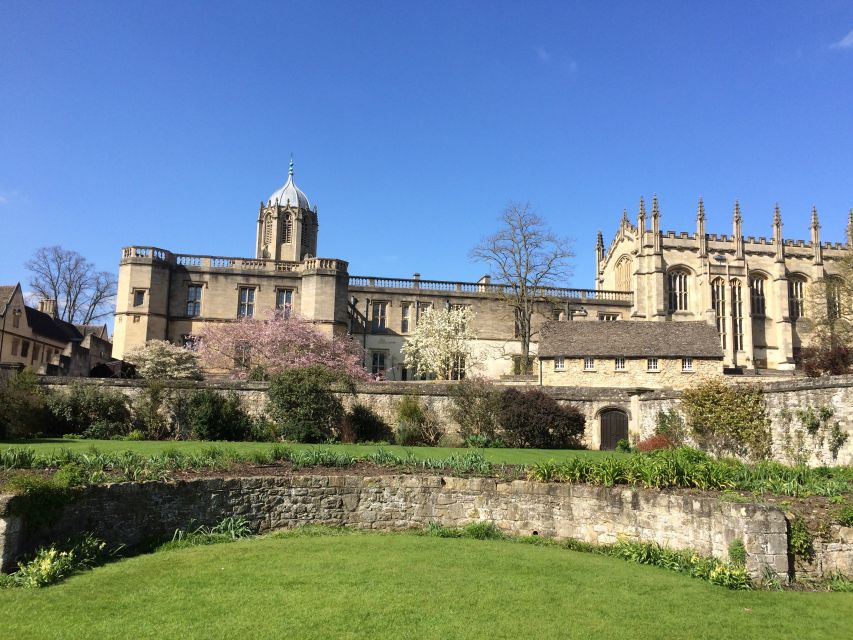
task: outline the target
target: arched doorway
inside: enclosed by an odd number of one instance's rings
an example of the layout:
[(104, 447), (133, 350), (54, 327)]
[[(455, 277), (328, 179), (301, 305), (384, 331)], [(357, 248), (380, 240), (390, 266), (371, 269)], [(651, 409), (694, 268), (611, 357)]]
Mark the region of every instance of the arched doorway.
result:
[(603, 411), (600, 415), (601, 433), (600, 450), (614, 450), (619, 440), (628, 439), (628, 417), (626, 413), (620, 410), (612, 409)]

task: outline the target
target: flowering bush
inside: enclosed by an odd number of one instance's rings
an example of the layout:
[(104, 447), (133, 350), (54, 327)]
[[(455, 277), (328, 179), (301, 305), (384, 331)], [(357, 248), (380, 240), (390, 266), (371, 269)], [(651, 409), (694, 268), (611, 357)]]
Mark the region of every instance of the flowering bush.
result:
[(55, 546), (39, 549), (34, 559), (29, 562), (20, 564), (18, 571), (4, 577), (0, 583), (0, 587), (40, 588), (58, 582), (74, 573), (93, 567), (104, 555), (105, 543), (89, 535), (84, 538), (69, 550), (60, 550)]
[(638, 442), (637, 449), (642, 452), (648, 452), (657, 450), (674, 448), (673, 444), (666, 436), (660, 435), (655, 435)]
[(134, 365), (139, 376), (146, 379), (189, 379), (198, 380), (202, 378), (198, 355), (192, 350), (176, 345), (164, 340), (150, 340), (146, 344), (129, 349), (124, 355), (124, 361)]
[(441, 380), (459, 379), (463, 377), (466, 367), (472, 363), (474, 356), (473, 345), (476, 335), (470, 328), (473, 312), (467, 307), (446, 310), (429, 308), (420, 316), (416, 329), (403, 345), (402, 350), (406, 366), (413, 367), (418, 375), (427, 376), (432, 375)]
[(367, 381), (372, 379), (363, 366), (363, 349), (347, 336), (327, 336), (313, 324), (292, 314), (287, 315), (278, 309), (262, 319), (242, 318), (232, 322), (205, 325), (199, 341), (198, 352), (205, 367), (212, 370), (227, 371), (234, 377), (267, 379), (285, 371), (319, 365), (341, 373), (354, 380)]

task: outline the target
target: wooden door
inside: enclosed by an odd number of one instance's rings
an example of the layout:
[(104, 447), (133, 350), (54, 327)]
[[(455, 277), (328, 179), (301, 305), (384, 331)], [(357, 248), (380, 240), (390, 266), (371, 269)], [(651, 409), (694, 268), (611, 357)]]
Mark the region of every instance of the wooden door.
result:
[(608, 410), (600, 413), (601, 431), (601, 439), (600, 450), (614, 450), (619, 440), (628, 439), (628, 419), (627, 414), (622, 411), (616, 410)]

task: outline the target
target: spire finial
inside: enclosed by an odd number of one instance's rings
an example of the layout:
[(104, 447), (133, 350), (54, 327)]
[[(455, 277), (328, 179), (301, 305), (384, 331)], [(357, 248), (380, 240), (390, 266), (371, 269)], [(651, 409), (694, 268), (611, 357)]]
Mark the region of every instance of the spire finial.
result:
[(813, 205), (811, 213), (811, 228), (815, 228), (819, 227), (819, 223), (817, 210), (815, 205)]
[(597, 234), (597, 247), (603, 249), (604, 245), (603, 240), (603, 235), (601, 230), (599, 230)]
[(705, 211), (704, 204), (702, 196), (699, 196), (698, 202), (697, 215), (697, 220), (705, 220)]
[(734, 211), (733, 216), (735, 222), (740, 222), (742, 218), (741, 217), (741, 211), (738, 198), (736, 199), (734, 207)]
[(646, 216), (646, 212), (644, 200), (643, 196), (641, 194), (640, 198), (639, 209), (638, 217), (644, 219), (645, 219)]
[(294, 163), (293, 156), (291, 153), (291, 156), (289, 166), (289, 177), (292, 177), (294, 174)]
[[(627, 208), (625, 208), (624, 210), (623, 208), (623, 213), (622, 220), (623, 222), (627, 222), (628, 220), (628, 215)], [(851, 215), (853, 215), (853, 209), (851, 209)]]
[(778, 201), (774, 208), (774, 216), (773, 223), (777, 226), (781, 226), (782, 222), (780, 208)]
[(652, 216), (656, 218), (660, 216), (658, 199), (656, 194), (657, 193), (653, 194), (652, 211)]

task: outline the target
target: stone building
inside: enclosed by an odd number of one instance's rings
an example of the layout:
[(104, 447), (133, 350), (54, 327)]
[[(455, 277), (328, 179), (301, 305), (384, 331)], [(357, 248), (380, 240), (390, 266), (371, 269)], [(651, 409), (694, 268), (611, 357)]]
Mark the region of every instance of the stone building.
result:
[[(113, 353), (120, 359), (129, 347), (154, 339), (166, 339), (179, 344), (202, 333), (205, 323), (257, 316), (276, 308), (292, 310), (329, 333), (349, 333), (366, 348), (365, 368), (390, 380), (412, 380), (412, 371), (405, 368), (401, 348), (425, 309), (467, 306), (473, 310), (478, 356), (466, 371), (495, 378), (517, 371), (521, 350), (513, 312), (503, 299), (508, 288), (485, 277), (476, 282), (426, 280), (416, 273), (410, 279), (350, 275), (346, 260), (317, 257), (319, 220), (317, 209), (295, 184), (292, 162), (286, 183), (260, 204), (256, 220), (256, 253), (248, 258), (182, 254), (155, 247), (129, 245), (121, 251)], [(804, 303), (807, 284), (833, 272), (833, 264), (844, 248), (820, 243), (817, 213), (813, 215), (811, 242), (781, 240), (781, 216), (776, 212), (773, 239), (742, 238), (740, 208), (735, 211), (733, 237), (704, 233), (704, 210), (700, 202), (696, 234), (661, 232), (658, 202), (654, 199), (649, 229), (642, 202), (636, 227), (625, 216), (607, 252), (600, 233), (596, 250), (597, 276), (594, 289), (550, 288), (542, 290), (534, 317), (532, 353), (536, 353), (539, 329), (549, 321), (702, 320), (717, 324), (727, 366), (791, 369), (804, 337)]]
[[(348, 332), (365, 347), (367, 369), (391, 380), (413, 379), (412, 371), (405, 368), (401, 351), (405, 338), (417, 325), (420, 315), (428, 308), (448, 308), (459, 305), (472, 307), (478, 340), (476, 347), (480, 357), (469, 366), (467, 374), (478, 373), (493, 377), (512, 373), (520, 353), (520, 342), (515, 334), (514, 315), (502, 298), (506, 287), (483, 278), (477, 282), (436, 281), (423, 279), (417, 273), (410, 279), (349, 275), (346, 260), (316, 257), (318, 242), (318, 209), (310, 204), (308, 197), (295, 185), (292, 163), (286, 184), (260, 204), (256, 222), (256, 256), (248, 258), (179, 254), (155, 247), (131, 246), (123, 248), (119, 269), (113, 354), (120, 359), (129, 347), (154, 339), (167, 339), (179, 345), (204, 332), (204, 324), (260, 315), (275, 308), (292, 310), (330, 334)], [(627, 319), (631, 313), (631, 292), (564, 288), (543, 289), (534, 319), (534, 329), (553, 319), (596, 320)]]
[(539, 373), (541, 384), (548, 386), (598, 387), (636, 389), (663, 387), (677, 389), (689, 386), (695, 382), (696, 377), (721, 375), (723, 355), (719, 337), (714, 326), (702, 321), (690, 321), (668, 324), (646, 321), (635, 322), (583, 323), (552, 322), (544, 326), (539, 345)]
[(95, 368), (112, 361), (112, 345), (108, 338), (105, 326), (74, 325), (57, 318), (56, 300), (41, 300), (38, 309), (26, 306), (20, 284), (0, 286), (0, 366), (15, 368), (28, 367), (41, 374), (85, 377), (90, 376)]
[(837, 261), (853, 246), (853, 209), (849, 216), (846, 245), (821, 242), (817, 210), (812, 209), (810, 241), (783, 239), (781, 213), (777, 204), (772, 218), (772, 237), (743, 237), (740, 204), (734, 206), (731, 235), (708, 234), (705, 228), (706, 217), (703, 202), (699, 200), (695, 233), (662, 231), (659, 204), (655, 196), (649, 221), (641, 198), (636, 225), (630, 222), (625, 211), (617, 234), (606, 251), (600, 233), (596, 250), (597, 288), (628, 290), (634, 293), (630, 319), (658, 321), (707, 320), (717, 326), (727, 366), (748, 369), (794, 369), (801, 348), (807, 343), (809, 327), (808, 316), (809, 288), (816, 282), (838, 273)]

